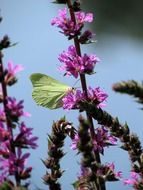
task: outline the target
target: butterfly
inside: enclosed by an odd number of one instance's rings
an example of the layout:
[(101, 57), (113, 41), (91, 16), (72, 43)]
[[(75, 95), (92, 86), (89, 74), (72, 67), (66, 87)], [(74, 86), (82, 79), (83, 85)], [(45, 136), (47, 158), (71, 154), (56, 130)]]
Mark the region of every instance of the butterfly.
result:
[(58, 81), (51, 77), (44, 74), (39, 73), (35, 73), (30, 76), (31, 83), (32, 81), (33, 89), (32, 96), (35, 101), (37, 104), (38, 105), (51, 109), (56, 109), (62, 107), (62, 99), (70, 89), (71, 90), (73, 89), (69, 86)]

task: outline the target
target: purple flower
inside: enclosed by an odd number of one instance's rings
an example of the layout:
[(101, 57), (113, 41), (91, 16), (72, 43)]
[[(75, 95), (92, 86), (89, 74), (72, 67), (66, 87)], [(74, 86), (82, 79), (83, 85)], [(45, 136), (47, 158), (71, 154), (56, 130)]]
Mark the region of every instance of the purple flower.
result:
[(63, 105), (63, 109), (67, 109), (67, 110), (79, 108), (77, 107), (80, 100), (81, 101), (83, 98), (84, 100), (83, 94), (80, 90), (71, 90), (67, 92), (66, 96), (62, 99)]
[(108, 136), (108, 140), (112, 145), (116, 145), (117, 143), (117, 138), (111, 135)]
[(8, 74), (11, 75), (15, 76), (18, 72), (22, 71), (24, 68), (22, 65), (15, 65), (15, 67), (12, 61), (9, 61), (8, 64)]
[(79, 11), (80, 12), (76, 12), (75, 14), (77, 22), (77, 24), (83, 23), (82, 24), (85, 22), (89, 22), (90, 24), (93, 20), (93, 14), (91, 13), (86, 13)]
[(96, 128), (95, 131), (95, 136), (93, 141), (94, 149), (94, 150), (99, 152), (103, 154), (104, 152), (104, 147), (105, 147), (112, 144), (113, 145), (115, 145), (117, 142), (117, 138), (113, 137), (114, 136), (109, 135), (108, 130), (103, 126)]
[(4, 123), (6, 120), (5, 112), (1, 109), (0, 110), (0, 127), (4, 128)]
[(22, 122), (19, 127), (20, 132), (18, 133), (20, 134), (16, 135), (14, 142), (16, 146), (25, 148), (30, 148), (34, 149), (38, 147), (37, 146), (36, 142), (38, 138), (38, 137), (32, 135), (32, 132), (33, 128), (31, 128), (25, 127), (27, 126), (23, 123), (25, 122)]
[(124, 185), (136, 185), (139, 181), (140, 176), (139, 175), (138, 173), (132, 171), (130, 174), (131, 178), (132, 179), (125, 179), (124, 181)]
[(88, 98), (86, 98), (85, 93), (80, 91), (81, 90), (71, 90), (67, 92), (67, 93), (62, 100), (63, 104), (63, 109), (68, 109), (68, 110), (72, 109), (76, 109), (80, 107), (79, 106), (78, 103), (82, 101), (87, 101), (92, 102), (99, 108), (103, 107), (104, 105), (105, 107), (105, 103), (103, 103), (106, 99), (107, 98), (107, 94), (100, 90), (100, 88), (98, 87), (94, 89), (93, 90), (90, 86), (88, 89)]
[(16, 122), (19, 120), (19, 117), (24, 116), (29, 116), (29, 113), (28, 112), (24, 112), (23, 109), (24, 108), (23, 103), (24, 101), (22, 100), (18, 102), (17, 101), (15, 98), (9, 97), (7, 99), (7, 106), (6, 104), (8, 114), (11, 119)]
[(30, 153), (26, 153), (22, 155), (22, 152), (20, 148), (19, 147), (16, 153), (17, 154), (10, 153), (9, 157), (7, 159), (3, 159), (3, 162), (2, 163), (6, 170), (7, 169), (9, 170), (9, 174), (12, 175), (16, 174), (15, 173), (15, 172), (22, 173), (23, 171), (24, 169), (25, 171), (25, 166), (28, 158), (30, 155)]
[(87, 177), (91, 175), (91, 171), (90, 168), (81, 166), (80, 171), (79, 175), (78, 173), (78, 178), (81, 179), (83, 177)]
[(66, 36), (68, 36), (69, 39), (71, 39), (77, 35), (79, 35), (81, 30), (83, 27), (85, 22), (92, 22), (93, 20), (93, 14), (91, 13), (77, 12), (75, 13), (76, 23), (73, 22), (67, 15), (67, 9), (65, 8), (61, 10), (59, 10), (59, 13), (57, 18), (56, 16), (53, 20), (52, 18), (51, 24), (53, 25), (55, 25), (59, 28), (60, 28), (62, 33)]
[(75, 134), (74, 139), (72, 139), (72, 143), (70, 147), (72, 148), (70, 149), (76, 150), (77, 149), (77, 145), (80, 139), (79, 138), (78, 134)]
[(105, 106), (107, 104), (103, 103), (107, 98), (109, 96), (99, 88), (101, 87), (98, 87), (94, 89), (90, 87), (88, 89), (88, 98), (94, 102), (97, 106), (99, 108), (101, 108)]
[(22, 65), (15, 65), (15, 67), (12, 61), (9, 61), (8, 64), (8, 66), (6, 70), (5, 80), (6, 84), (12, 85), (11, 84), (15, 83), (16, 79), (15, 76), (16, 74), (24, 69)]
[(8, 140), (1, 142), (0, 147), (0, 155), (5, 158), (9, 157), (10, 153), (10, 143), (9, 138)]
[(5, 140), (10, 138), (10, 133), (2, 127), (0, 125), (0, 140), (1, 142), (5, 141)]
[[(103, 126), (96, 128), (95, 131), (95, 136), (93, 142), (93, 144), (94, 150), (103, 154), (104, 150), (104, 147), (106, 147), (112, 144), (113, 145), (117, 144), (117, 138), (113, 137), (114, 136), (109, 135), (108, 130)], [(76, 150), (80, 139), (79, 138), (78, 134), (76, 134), (72, 140), (71, 148), (74, 150)]]
[(89, 55), (85, 54), (82, 56), (78, 56), (75, 46), (71, 45), (71, 47), (70, 45), (67, 52), (65, 52), (65, 51), (59, 55), (59, 60), (62, 64), (59, 69), (65, 72), (65, 75), (72, 75), (76, 78), (81, 74), (85, 73), (89, 74), (93, 73), (94, 66), (95, 66), (98, 61), (99, 63), (99, 58), (95, 55)]
[(0, 109), (0, 121), (5, 121), (5, 113), (3, 109)]
[(107, 167), (111, 168), (110, 169), (114, 174), (117, 179), (123, 178), (122, 177), (122, 173), (123, 175), (122, 171), (120, 171), (116, 172), (115, 169), (115, 164), (113, 163), (109, 163), (108, 162)]

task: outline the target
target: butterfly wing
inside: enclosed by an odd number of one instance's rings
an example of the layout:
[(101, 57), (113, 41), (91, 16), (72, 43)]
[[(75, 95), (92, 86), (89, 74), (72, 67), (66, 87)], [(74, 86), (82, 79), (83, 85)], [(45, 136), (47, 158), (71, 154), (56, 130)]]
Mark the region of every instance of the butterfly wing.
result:
[(65, 96), (66, 92), (70, 87), (56, 80), (49, 76), (39, 73), (35, 73), (30, 76), (30, 77), (33, 87), (33, 89), (32, 96), (34, 100), (35, 100), (38, 105), (51, 109), (56, 109), (62, 107), (62, 101), (61, 101), (64, 96)]

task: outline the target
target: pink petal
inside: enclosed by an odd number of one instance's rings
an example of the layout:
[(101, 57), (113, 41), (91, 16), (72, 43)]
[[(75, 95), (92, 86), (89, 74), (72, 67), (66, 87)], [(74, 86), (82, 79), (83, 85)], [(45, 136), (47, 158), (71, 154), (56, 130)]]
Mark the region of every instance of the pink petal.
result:
[(31, 117), (31, 113), (27, 112), (23, 112), (23, 116), (27, 117)]
[(25, 69), (24, 68), (22, 65), (19, 64), (15, 66), (14, 69), (14, 74), (16, 74), (16, 73), (21, 71)]

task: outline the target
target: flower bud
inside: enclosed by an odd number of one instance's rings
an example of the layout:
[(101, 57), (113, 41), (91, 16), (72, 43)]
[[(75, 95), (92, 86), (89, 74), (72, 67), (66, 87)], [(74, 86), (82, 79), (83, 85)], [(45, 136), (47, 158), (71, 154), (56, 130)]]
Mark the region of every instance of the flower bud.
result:
[(10, 45), (10, 41), (8, 36), (6, 34), (0, 42), (0, 50), (5, 49), (3, 48), (8, 48)]

